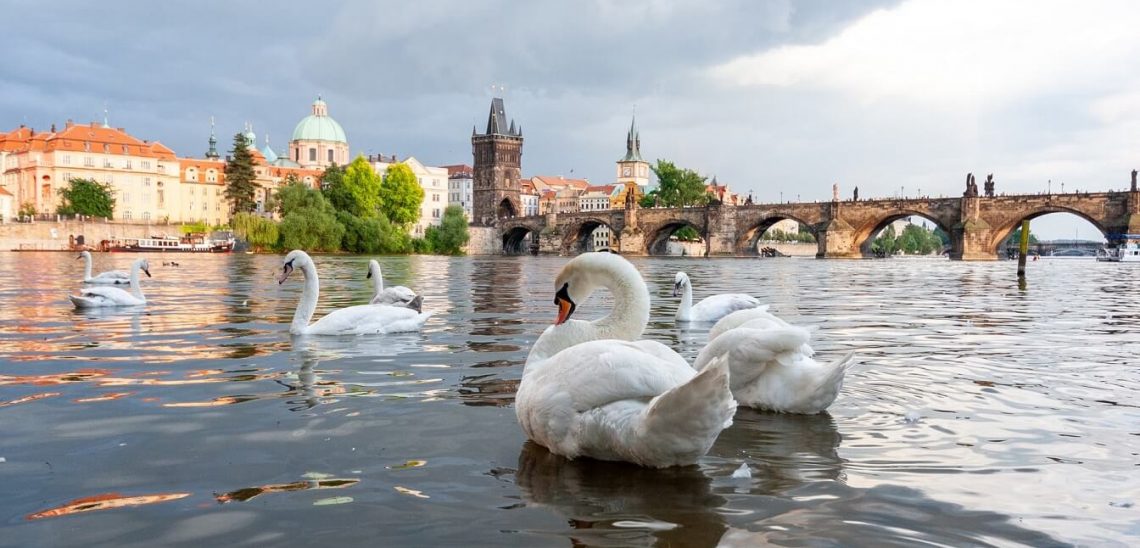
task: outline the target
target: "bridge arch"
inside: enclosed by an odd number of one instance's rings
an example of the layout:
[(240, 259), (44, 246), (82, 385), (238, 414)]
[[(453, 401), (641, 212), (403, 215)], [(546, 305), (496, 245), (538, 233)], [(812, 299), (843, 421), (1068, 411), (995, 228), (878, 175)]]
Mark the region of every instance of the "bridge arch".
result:
[[(690, 220), (682, 218), (673, 218), (657, 223), (654, 227), (646, 231), (648, 235), (646, 242), (646, 253), (649, 255), (666, 255), (667, 251), (668, 241), (673, 234), (682, 228), (689, 227), (695, 230), (703, 240), (707, 243), (708, 235), (704, 227), (698, 225)], [(702, 248), (701, 256), (705, 254)]]
[(872, 249), (875, 238), (889, 225), (901, 219), (912, 217), (918, 217), (930, 222), (950, 238), (949, 244), (943, 246), (942, 253), (948, 252), (953, 253), (954, 241), (952, 227), (929, 213), (916, 209), (893, 209), (858, 227), (855, 232), (854, 239), (854, 247), (860, 250), (861, 255), (865, 258), (877, 256)]
[(510, 255), (537, 254), (539, 242), (539, 236), (540, 228), (526, 223), (512, 223), (505, 226), (501, 229), (501, 249), (504, 254)]
[(735, 245), (735, 254), (739, 256), (759, 256), (758, 245), (761, 236), (777, 223), (786, 220), (792, 220), (803, 226), (807, 227), (812, 236), (818, 239), (819, 236), (814, 226), (795, 216), (782, 213), (774, 213), (760, 217), (751, 223), (746, 230), (740, 232)]
[(1086, 221), (1098, 230), (1104, 239), (1109, 239), (1112, 230), (1105, 226), (1102, 220), (1079, 209), (1057, 205), (1050, 205), (1036, 208), (1026, 213), (1016, 216), (1014, 220), (991, 228), (992, 236), (986, 251), (1000, 257), (1001, 251), (1001, 244), (1015, 231), (1021, 226), (1022, 221), (1035, 219), (1050, 214), (1060, 213), (1073, 215)]
[[(618, 239), (619, 235), (611, 223), (611, 219), (600, 217), (585, 217), (577, 220), (565, 228), (566, 235), (563, 240), (561, 252), (565, 255), (575, 255), (590, 251), (605, 251), (619, 249)], [(595, 230), (605, 227), (608, 231), (608, 238), (595, 238)]]

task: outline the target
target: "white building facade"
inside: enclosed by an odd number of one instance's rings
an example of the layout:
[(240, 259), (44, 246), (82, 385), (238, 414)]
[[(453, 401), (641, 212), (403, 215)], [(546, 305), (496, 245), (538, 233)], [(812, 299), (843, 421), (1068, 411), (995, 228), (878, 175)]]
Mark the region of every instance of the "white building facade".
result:
[(448, 173), (448, 189), (447, 204), (461, 206), (468, 221), (472, 218), (473, 189), (474, 177), (473, 168), (463, 164), (458, 165), (444, 166)]

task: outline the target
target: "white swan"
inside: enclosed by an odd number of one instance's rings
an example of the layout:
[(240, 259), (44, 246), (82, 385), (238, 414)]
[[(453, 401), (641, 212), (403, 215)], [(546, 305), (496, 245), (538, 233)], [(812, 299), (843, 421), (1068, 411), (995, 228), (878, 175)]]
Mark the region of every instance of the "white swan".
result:
[(137, 259), (132, 265), (129, 276), (130, 292), (117, 287), (100, 287), (82, 288), (79, 295), (67, 295), (76, 308), (116, 307), (121, 306), (141, 306), (146, 304), (146, 300), (141, 290), (139, 279), (139, 271), (143, 272), (150, 278), (149, 265), (146, 259)]
[(854, 364), (852, 352), (830, 363), (820, 363), (813, 359), (814, 350), (809, 346), (810, 330), (793, 326), (759, 308), (735, 312), (725, 317), (710, 330), (710, 341), (698, 356), (694, 366), (698, 371), (720, 360), (726, 360), (730, 368), (730, 381), (733, 395), (743, 406), (789, 413), (815, 414), (823, 411), (834, 402), (842, 385), (846, 371)]
[(379, 263), (375, 260), (370, 260), (367, 278), (372, 280), (375, 293), (370, 302), (372, 304), (381, 304), (406, 307), (418, 311), (422, 311), (422, 296), (417, 295), (414, 291), (404, 286), (392, 286), (385, 289)]
[(695, 305), (692, 304), (692, 290), (691, 283), (687, 274), (679, 271), (675, 276), (673, 297), (682, 296), (681, 302), (676, 314), (676, 322), (715, 322), (734, 311), (754, 308), (760, 306), (760, 302), (754, 297), (744, 294), (720, 294), (707, 297)]
[(130, 284), (130, 274), (124, 271), (106, 271), (92, 277), (93, 260), (90, 251), (84, 250), (80, 254), (77, 259), (85, 259), (84, 279), (84, 283), (99, 284)]
[[(654, 341), (625, 341), (608, 338), (639, 338), (649, 318), (649, 292), (637, 269), (618, 255), (604, 253), (586, 253), (568, 262), (556, 279), (558, 314), (557, 323), (546, 330), (531, 349), (516, 396), (516, 415), (526, 435), (552, 452), (572, 459), (581, 456), (605, 460), (624, 461), (654, 467), (692, 464), (707, 452), (721, 430), (730, 425), (736, 406), (730, 391), (726, 361), (714, 360), (699, 374), (671, 349)], [(610, 316), (591, 322), (568, 320), (578, 305), (599, 287), (605, 287), (614, 295), (615, 306)]]
[(378, 334), (413, 331), (419, 330), (430, 315), (407, 308), (384, 305), (358, 305), (335, 310), (327, 314), (313, 324), (309, 324), (316, 307), (319, 293), (319, 280), (315, 266), (308, 254), (300, 250), (293, 250), (284, 258), (283, 271), (278, 280), (279, 284), (284, 282), (294, 270), (301, 270), (306, 280), (300, 302), (296, 310), (290, 328), (290, 333), (318, 335)]

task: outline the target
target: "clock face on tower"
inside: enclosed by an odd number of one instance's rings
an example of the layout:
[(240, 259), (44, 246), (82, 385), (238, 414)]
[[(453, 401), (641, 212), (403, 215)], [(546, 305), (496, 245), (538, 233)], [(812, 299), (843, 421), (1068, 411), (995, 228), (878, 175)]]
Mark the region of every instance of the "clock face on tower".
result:
[(631, 176), (631, 168), (627, 166), (624, 166), (622, 172), (623, 176), (627, 176), (625, 177)]

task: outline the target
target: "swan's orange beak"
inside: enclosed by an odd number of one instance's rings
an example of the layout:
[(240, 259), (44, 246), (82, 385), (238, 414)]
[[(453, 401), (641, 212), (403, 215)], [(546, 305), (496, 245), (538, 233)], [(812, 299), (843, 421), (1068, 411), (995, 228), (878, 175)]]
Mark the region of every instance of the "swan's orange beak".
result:
[(570, 318), (576, 307), (575, 302), (569, 297), (568, 290), (568, 282), (558, 291), (554, 300), (559, 310), (558, 316), (554, 325), (560, 325)]

